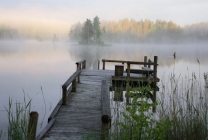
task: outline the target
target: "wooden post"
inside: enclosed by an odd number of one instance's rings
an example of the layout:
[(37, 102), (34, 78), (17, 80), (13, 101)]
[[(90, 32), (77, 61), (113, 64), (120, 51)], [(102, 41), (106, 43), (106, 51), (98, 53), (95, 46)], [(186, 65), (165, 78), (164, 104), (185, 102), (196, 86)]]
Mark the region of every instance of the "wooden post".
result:
[(127, 62), (127, 78), (130, 78), (130, 64), (131, 63)]
[(105, 70), (105, 61), (103, 59), (103, 70)]
[[(78, 76), (78, 83), (80, 83), (80, 73)], [(77, 69), (81, 70), (81, 63), (79, 63), (79, 68)], [(76, 81), (76, 80), (75, 79), (75, 81)]]
[[(130, 80), (129, 82), (130, 74), (130, 64), (131, 63), (127, 62), (127, 85), (126, 83), (127, 88), (126, 86), (127, 90), (126, 92), (128, 95), (129, 91), (129, 86), (128, 88), (129, 84)], [(126, 97), (126, 103), (129, 104), (129, 98), (127, 94)]]
[(101, 87), (101, 117), (102, 125), (101, 140), (105, 140), (108, 136), (108, 133), (111, 126), (111, 115), (110, 106), (110, 102), (109, 87), (106, 80), (102, 80)]
[(74, 79), (72, 83), (72, 92), (76, 92), (76, 79)]
[[(144, 56), (144, 62), (147, 62), (147, 56)], [(147, 67), (146, 63), (145, 65), (144, 63), (144, 67)]]
[(100, 60), (98, 60), (98, 69), (99, 71)]
[(84, 60), (84, 69), (86, 69), (86, 60)]
[(67, 91), (67, 87), (66, 86), (62, 86), (62, 105), (66, 105), (66, 99)]
[(82, 63), (82, 69), (84, 69), (85, 68), (84, 61)]
[(36, 136), (36, 132), (38, 120), (38, 113), (36, 112), (31, 112), (30, 115), (28, 127), (28, 134), (27, 132), (28, 136), (27, 135), (28, 139), (29, 140), (35, 140)]
[(76, 63), (77, 67), (77, 71), (79, 68), (79, 63)]
[[(153, 95), (153, 103), (156, 103), (156, 94), (157, 80), (157, 63), (158, 57), (156, 56), (154, 56), (154, 70), (153, 68), (154, 72), (154, 76), (153, 74), (154, 78), (153, 87), (154, 88)], [(153, 112), (157, 111), (156, 110), (156, 106), (153, 106)]]
[[(149, 58), (148, 60), (149, 64), (151, 61)], [(148, 68), (150, 68), (150, 65), (148, 65)]]

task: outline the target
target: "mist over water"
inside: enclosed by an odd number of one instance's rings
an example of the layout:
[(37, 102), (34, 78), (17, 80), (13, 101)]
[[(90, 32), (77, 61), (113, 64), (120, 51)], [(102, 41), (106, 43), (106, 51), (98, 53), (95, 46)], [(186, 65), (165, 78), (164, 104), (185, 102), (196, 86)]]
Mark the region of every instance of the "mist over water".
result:
[[(25, 92), (27, 99), (32, 98), (32, 111), (38, 111), (39, 115), (39, 125), (44, 120), (43, 127), (38, 126), (38, 133), (42, 130), (47, 123), (47, 119), (53, 109), (61, 98), (61, 85), (75, 72), (76, 68), (75, 62), (79, 61), (82, 59), (86, 59), (88, 69), (97, 69), (98, 60), (105, 59), (120, 60), (143, 61), (145, 55), (153, 60), (154, 56), (158, 56), (158, 76), (161, 80), (163, 76), (167, 76), (174, 71), (175, 75), (190, 75), (193, 71), (196, 75), (198, 79), (201, 73), (201, 79), (203, 78), (202, 74), (208, 71), (208, 63), (206, 62), (208, 59), (208, 44), (204, 43), (188, 44), (113, 44), (110, 46), (82, 45), (75, 44), (68, 42), (59, 42), (45, 41), (41, 42), (35, 41), (19, 41), (1, 40), (0, 43), (0, 107), (0, 129), (7, 131), (7, 118), (4, 106), (8, 105), (9, 96), (15, 101), (23, 101), (24, 93)], [(106, 63), (106, 69), (114, 69), (114, 64)], [(43, 118), (45, 112), (43, 96), (44, 94), (46, 105), (46, 115), (44, 119)], [(174, 60), (173, 55), (176, 51), (176, 59)], [(102, 69), (102, 63), (100, 60), (100, 69)], [(41, 86), (43, 90), (43, 94), (42, 96)], [(140, 66), (131, 66), (134, 67), (142, 67)], [(199, 60), (200, 64), (196, 61)]]

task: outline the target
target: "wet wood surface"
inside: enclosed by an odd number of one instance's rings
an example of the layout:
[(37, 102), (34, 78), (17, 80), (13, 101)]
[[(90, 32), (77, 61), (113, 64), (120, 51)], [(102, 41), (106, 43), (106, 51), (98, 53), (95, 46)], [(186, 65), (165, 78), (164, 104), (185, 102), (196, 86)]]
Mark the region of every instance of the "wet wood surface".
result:
[(109, 86), (111, 85), (111, 77), (113, 73), (114, 75), (113, 71), (91, 70), (85, 70), (83, 69), (80, 75), (80, 83), (77, 83), (77, 85), (76, 92), (71, 92), (69, 95), (67, 100), (66, 105), (62, 105), (60, 109), (55, 117), (55, 121), (53, 125), (49, 131), (47, 133), (44, 139), (47, 140), (78, 140), (83, 139), (89, 135), (92, 135), (99, 134), (101, 130), (101, 123), (102, 125), (101, 118), (101, 81), (106, 79)]

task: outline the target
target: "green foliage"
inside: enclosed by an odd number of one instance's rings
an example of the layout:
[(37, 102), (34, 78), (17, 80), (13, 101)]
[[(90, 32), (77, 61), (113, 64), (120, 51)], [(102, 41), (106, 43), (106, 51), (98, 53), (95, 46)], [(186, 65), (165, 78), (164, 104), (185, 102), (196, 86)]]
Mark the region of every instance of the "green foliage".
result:
[(81, 35), (82, 39), (80, 43), (85, 44), (90, 44), (92, 42), (92, 38), (94, 34), (93, 26), (91, 20), (87, 19), (85, 23), (83, 28), (82, 29)]
[(24, 103), (16, 102), (14, 107), (14, 105), (11, 98), (9, 98), (9, 105), (7, 109), (5, 106), (5, 108), (7, 112), (9, 124), (8, 125), (8, 139), (11, 140), (26, 140), (29, 133), (30, 136), (30, 132), (28, 132), (29, 115), (30, 111), (31, 103), (31, 99), (28, 103), (25, 98), (24, 96)]
[(115, 135), (118, 137), (115, 139), (124, 140), (130, 139), (133, 140), (150, 140), (157, 139), (157, 140), (161, 139), (165, 139), (166, 135), (166, 129), (170, 128), (171, 122), (171, 121), (167, 119), (168, 120), (163, 119), (159, 120), (154, 119), (154, 114), (151, 110), (153, 106), (156, 106), (156, 104), (150, 104), (145, 94), (143, 96), (139, 96), (138, 93), (146, 93), (150, 91), (151, 91), (150, 84), (145, 87), (135, 88), (136, 89), (131, 89), (131, 93), (133, 91), (134, 94), (138, 94), (133, 98), (131, 105), (131, 106), (126, 107), (126, 111), (122, 112), (122, 116), (124, 117), (124, 120), (116, 122), (119, 128), (119, 135)]
[(101, 41), (101, 37), (100, 24), (99, 18), (100, 17), (96, 16), (93, 21), (94, 37), (94, 42), (96, 43), (100, 43)]
[(71, 31), (70, 29), (69, 35), (70, 39), (74, 41), (76, 40), (80, 40), (79, 43), (82, 44), (103, 44), (102, 39), (101, 41), (101, 36), (100, 23), (99, 18), (97, 15), (93, 20), (93, 24), (92, 21), (89, 19), (87, 19), (85, 23), (83, 24), (85, 25), (80, 25), (82, 24), (78, 23), (72, 26)]

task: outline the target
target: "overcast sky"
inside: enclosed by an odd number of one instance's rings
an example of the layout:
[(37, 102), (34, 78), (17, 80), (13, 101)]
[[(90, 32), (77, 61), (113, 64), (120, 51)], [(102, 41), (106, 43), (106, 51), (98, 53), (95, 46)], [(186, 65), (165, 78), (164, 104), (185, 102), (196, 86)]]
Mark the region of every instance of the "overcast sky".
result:
[(155, 21), (158, 19), (169, 21), (171, 20), (176, 23), (183, 26), (183, 25), (196, 23), (203, 22), (208, 22), (208, 0), (0, 0), (0, 25), (4, 24), (8, 24), (24, 31), (27, 26), (28, 29), (35, 28), (36, 25), (39, 30), (47, 28), (49, 33), (53, 28), (54, 32), (63, 32), (65, 34), (69, 31), (70, 25), (79, 21), (82, 22), (86, 20), (87, 18), (92, 19), (97, 15), (102, 20), (117, 20), (126, 18), (130, 19), (132, 18), (138, 21), (141, 19), (149, 19)]
[(0, 0), (0, 16), (10, 16), (6, 18), (14, 18), (12, 17), (28, 19), (34, 18), (37, 19), (47, 19), (56, 21), (61, 20), (59, 21), (74, 23), (72, 22), (83, 21), (87, 18), (92, 18), (97, 14), (101, 20), (116, 20), (126, 18), (139, 20), (142, 19), (150, 19), (154, 21), (157, 19), (171, 20), (181, 25), (194, 23), (208, 21), (208, 0)]

